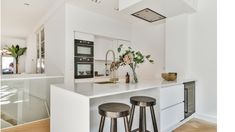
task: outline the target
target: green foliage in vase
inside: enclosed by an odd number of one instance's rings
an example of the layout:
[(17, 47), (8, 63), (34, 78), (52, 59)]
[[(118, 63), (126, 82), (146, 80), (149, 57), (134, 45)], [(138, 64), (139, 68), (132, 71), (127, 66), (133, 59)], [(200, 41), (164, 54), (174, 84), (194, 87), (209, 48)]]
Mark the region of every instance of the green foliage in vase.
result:
[(118, 63), (120, 66), (129, 65), (131, 67), (133, 74), (135, 84), (136, 83), (138, 83), (138, 80), (137, 75), (135, 71), (137, 66), (139, 65), (137, 64), (145, 63), (143, 62), (147, 61), (151, 63), (155, 63), (154, 62), (151, 58), (151, 55), (144, 55), (139, 51), (134, 51), (131, 47), (127, 47), (129, 48), (125, 50), (123, 49), (123, 45), (120, 45), (118, 48), (118, 53), (122, 55), (119, 56), (119, 60)]
[(127, 47), (129, 48), (125, 50), (124, 51), (123, 53), (123, 45), (120, 45), (118, 48), (118, 53), (122, 53), (119, 57), (119, 61), (120, 65), (129, 65), (134, 68), (139, 64), (144, 63), (146, 61), (151, 62), (149, 63), (154, 63), (154, 60), (150, 59), (151, 57), (151, 55), (144, 55), (139, 51), (134, 51), (131, 47)]

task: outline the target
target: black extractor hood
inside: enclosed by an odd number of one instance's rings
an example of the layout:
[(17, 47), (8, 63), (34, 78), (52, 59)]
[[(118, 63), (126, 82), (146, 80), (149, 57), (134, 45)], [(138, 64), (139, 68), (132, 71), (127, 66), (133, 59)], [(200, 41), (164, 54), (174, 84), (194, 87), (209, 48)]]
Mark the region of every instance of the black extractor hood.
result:
[(148, 8), (145, 8), (145, 9), (138, 11), (132, 14), (134, 16), (141, 19), (151, 23), (154, 22), (161, 20), (166, 18), (166, 17)]

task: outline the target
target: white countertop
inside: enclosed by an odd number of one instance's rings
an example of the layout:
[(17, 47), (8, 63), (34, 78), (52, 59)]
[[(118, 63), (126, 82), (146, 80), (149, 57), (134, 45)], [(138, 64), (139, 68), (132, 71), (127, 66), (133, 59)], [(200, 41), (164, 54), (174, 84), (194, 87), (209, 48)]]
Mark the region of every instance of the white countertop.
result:
[(154, 88), (163, 88), (169, 86), (181, 84), (185, 82), (196, 81), (193, 79), (186, 79), (182, 80), (173, 81), (155, 80), (148, 80), (140, 81), (139, 83), (135, 84), (130, 83), (128, 84), (121, 82), (114, 84), (105, 84), (87, 83), (74, 83), (73, 87), (66, 87), (65, 84), (57, 84), (53, 85), (53, 86), (71, 91), (84, 96), (91, 99), (101, 97), (113, 95), (125, 93), (139, 91)]
[(43, 79), (47, 79), (60, 78), (64, 78), (64, 76), (49, 76), (45, 74), (14, 74), (10, 75), (2, 75), (1, 77), (1, 81), (11, 81), (24, 80), (28, 80)]

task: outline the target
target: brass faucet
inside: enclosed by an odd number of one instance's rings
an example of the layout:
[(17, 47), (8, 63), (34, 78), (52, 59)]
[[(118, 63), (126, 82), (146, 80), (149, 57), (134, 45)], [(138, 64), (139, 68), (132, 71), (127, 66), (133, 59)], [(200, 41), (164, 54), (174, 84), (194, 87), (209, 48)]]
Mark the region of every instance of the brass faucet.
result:
[[(115, 63), (115, 52), (113, 50), (109, 50), (106, 52), (105, 65), (105, 72), (106, 76), (109, 75), (109, 71), (111, 70), (108, 70), (107, 58), (109, 53), (111, 52), (113, 55), (113, 62), (111, 63)], [(119, 80), (118, 79), (116, 76), (116, 70), (113, 70), (112, 73), (112, 77), (111, 75), (110, 82), (111, 80), (114, 84), (115, 83)]]

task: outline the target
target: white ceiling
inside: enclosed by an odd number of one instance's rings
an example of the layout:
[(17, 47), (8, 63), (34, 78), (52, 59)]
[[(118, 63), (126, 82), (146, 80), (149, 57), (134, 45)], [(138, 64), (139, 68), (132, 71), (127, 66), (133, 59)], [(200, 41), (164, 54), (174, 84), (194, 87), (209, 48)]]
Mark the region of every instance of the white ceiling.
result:
[[(101, 1), (100, 3), (96, 3), (91, 0), (67, 0), (67, 3), (78, 6), (78, 7), (98, 13), (112, 18), (128, 22), (134, 24), (139, 23), (148, 25), (153, 25), (153, 23), (150, 23), (135, 17), (127, 13), (122, 12), (118, 11), (118, 6), (119, 0), (99, 0)], [(162, 21), (159, 21), (154, 23), (156, 25), (160, 23), (162, 23)]]
[[(16, 37), (25, 39), (34, 29), (41, 19), (51, 8), (62, 0), (1, 0), (2, 4), (1, 3), (2, 27), (2, 35), (5, 36)], [(91, 0), (63, 0), (65, 1), (69, 4), (75, 5), (81, 8), (82, 8), (101, 14), (117, 19), (125, 21), (132, 23), (144, 23), (146, 24), (147, 23), (129, 15), (124, 13), (121, 13), (115, 9), (119, 8), (118, 7), (118, 0), (102, 0), (99, 4), (94, 2)], [(30, 5), (28, 6), (24, 5), (24, 3), (29, 3)]]
[[(17, 37), (20, 38), (26, 38), (33, 30), (43, 16), (52, 6), (54, 4), (60, 0), (1, 0), (1, 17), (2, 15), (1, 22), (2, 30), (1, 32), (3, 36)], [(24, 5), (24, 3), (29, 3), (30, 5), (28, 6)]]
[(122, 13), (121, 13), (117, 10), (118, 8), (118, 1), (120, 0), (100, 0), (100, 3), (96, 3), (91, 0), (67, 0), (67, 3), (78, 6), (78, 7), (83, 8), (87, 10), (88, 10), (101, 14), (111, 17), (115, 19), (119, 19), (127, 21), (132, 23), (133, 22), (133, 18), (132, 20), (129, 15)]

